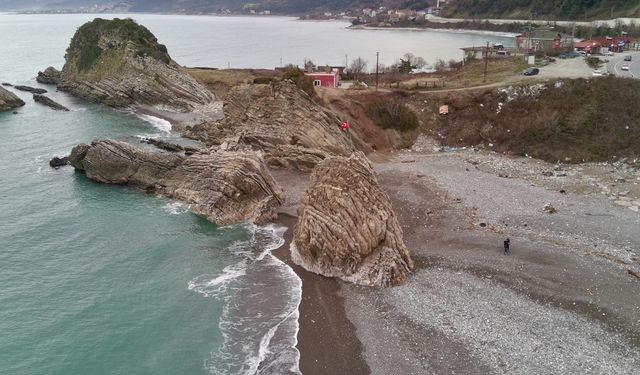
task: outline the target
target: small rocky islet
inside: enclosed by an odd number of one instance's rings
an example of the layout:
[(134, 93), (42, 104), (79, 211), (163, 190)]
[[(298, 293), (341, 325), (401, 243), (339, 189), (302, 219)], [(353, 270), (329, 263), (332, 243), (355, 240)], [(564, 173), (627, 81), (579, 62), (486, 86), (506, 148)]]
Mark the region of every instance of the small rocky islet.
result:
[[(157, 147), (150, 149), (111, 139), (101, 139), (74, 147), (67, 162), (96, 182), (127, 185), (189, 203), (193, 212), (214, 223), (223, 225), (244, 222), (263, 224), (274, 221), (285, 198), (283, 190), (270, 174), (269, 168), (287, 169), (301, 173), (312, 171), (311, 183), (299, 207), (300, 214), (296, 226), (292, 258), (309, 271), (364, 285), (389, 286), (401, 284), (413, 265), (389, 199), (381, 188), (366, 158), (354, 145), (353, 135), (337, 130), (338, 115), (321, 106), (291, 81), (275, 79), (268, 84), (244, 84), (233, 87), (224, 99), (224, 117), (216, 120), (206, 118), (197, 124), (185, 127), (184, 136), (201, 141), (204, 146), (200, 150), (186, 149), (160, 141), (143, 141)], [(87, 100), (115, 107), (151, 106), (182, 113), (204, 113), (216, 105), (216, 96), (192, 77), (170, 57), (165, 47), (144, 27), (129, 19), (94, 19), (77, 30), (67, 51), (65, 64), (60, 73), (51, 66), (38, 74), (38, 82), (58, 84), (58, 89)], [(342, 230), (337, 239), (332, 230), (339, 222)], [(67, 160), (60, 157), (54, 164), (63, 166)], [(342, 190), (342, 195), (334, 195), (326, 189)], [(355, 196), (350, 200), (338, 199), (346, 194)], [(344, 246), (330, 246), (337, 241)]]

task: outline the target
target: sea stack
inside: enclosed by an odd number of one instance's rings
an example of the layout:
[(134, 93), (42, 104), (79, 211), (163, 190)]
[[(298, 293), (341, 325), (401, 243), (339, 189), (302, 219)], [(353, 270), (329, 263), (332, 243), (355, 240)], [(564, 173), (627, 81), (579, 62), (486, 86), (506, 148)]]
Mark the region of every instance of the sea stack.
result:
[(97, 18), (80, 27), (73, 37), (65, 55), (65, 64), (60, 74), (58, 88), (88, 100), (116, 107), (142, 105), (157, 106), (177, 112), (187, 112), (214, 101), (214, 95), (191, 77), (176, 63), (170, 57), (165, 46), (158, 43), (157, 39), (148, 29), (131, 19), (118, 19), (108, 20)]
[(0, 111), (6, 111), (23, 106), (26, 103), (17, 96), (13, 93), (7, 90), (0, 86)]
[(294, 230), (294, 238), (291, 251), (293, 261), (309, 271), (330, 277), (337, 277), (343, 280), (357, 284), (371, 286), (393, 286), (402, 283), (413, 267), (413, 263), (403, 239), (403, 233), (393, 209), (388, 195), (382, 190), (368, 161), (362, 152), (358, 152), (348, 157), (334, 157), (324, 160), (313, 170), (309, 186), (302, 198), (298, 211), (298, 220)]

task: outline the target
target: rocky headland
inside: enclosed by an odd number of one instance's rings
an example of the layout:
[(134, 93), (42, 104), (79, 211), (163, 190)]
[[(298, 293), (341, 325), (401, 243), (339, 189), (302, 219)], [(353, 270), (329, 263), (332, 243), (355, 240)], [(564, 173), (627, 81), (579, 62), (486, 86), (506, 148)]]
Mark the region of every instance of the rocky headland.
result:
[(153, 34), (146, 28), (129, 19), (119, 19), (107, 20), (98, 18), (81, 26), (74, 35), (65, 55), (65, 64), (60, 74), (49, 68), (39, 75), (40, 80), (58, 83), (58, 88), (81, 98), (115, 107), (140, 106), (151, 106), (170, 112), (199, 112), (206, 114), (208, 108), (215, 100), (215, 96), (184, 71), (169, 55), (165, 46), (159, 43)]
[(203, 141), (206, 145), (226, 150), (262, 150), (265, 160), (268, 166), (310, 171), (319, 162), (330, 156), (349, 156), (354, 150), (354, 145), (350, 134), (339, 130), (340, 119), (336, 114), (319, 105), (306, 93), (289, 80), (275, 80), (269, 84), (243, 84), (232, 88), (224, 99), (224, 118), (218, 121), (203, 123), (186, 129), (185, 136)]
[(84, 172), (88, 178), (104, 183), (129, 185), (143, 190), (150, 191), (190, 204), (193, 212), (214, 223), (224, 225), (247, 221), (262, 225), (276, 218), (276, 210), (284, 200), (282, 190), (270, 175), (261, 157), (255, 153), (223, 152), (215, 152), (201, 151), (190, 156), (157, 150), (146, 150), (121, 141), (105, 139), (93, 141), (91, 145), (81, 144), (72, 149), (69, 161), (76, 169)]
[(300, 202), (291, 251), (292, 260), (309, 271), (330, 277), (337, 277), (356, 284), (374, 286), (391, 286), (401, 284), (414, 265), (403, 240), (403, 233), (388, 196), (379, 185), (372, 168), (364, 154), (358, 152), (347, 158), (341, 157), (329, 158), (318, 165), (312, 173), (309, 185)]
[(25, 102), (23, 101), (17, 96), (13, 93), (7, 90), (0, 86), (0, 111), (7, 111), (25, 105)]

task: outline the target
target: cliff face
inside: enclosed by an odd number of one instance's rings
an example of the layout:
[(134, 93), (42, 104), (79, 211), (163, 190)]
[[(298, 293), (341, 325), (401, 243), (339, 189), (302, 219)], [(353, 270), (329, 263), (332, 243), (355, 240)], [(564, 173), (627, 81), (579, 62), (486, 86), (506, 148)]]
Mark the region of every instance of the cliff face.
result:
[(356, 284), (374, 286), (393, 286), (403, 282), (407, 274), (414, 266), (403, 240), (403, 233), (392, 207), (389, 197), (381, 188), (365, 155), (359, 152), (348, 158), (334, 157), (321, 162), (313, 171), (308, 189), (303, 196), (298, 209), (298, 220), (294, 229), (294, 239), (291, 249), (292, 260), (309, 271), (330, 277), (337, 277)]
[(291, 81), (275, 81), (268, 85), (242, 85), (233, 87), (224, 99), (224, 119), (214, 122), (203, 123), (187, 129), (185, 135), (202, 141), (209, 146), (217, 146), (223, 149), (238, 150), (263, 150), (266, 163), (271, 166), (303, 170), (311, 170), (318, 163), (328, 157), (338, 155), (347, 156), (353, 151), (354, 147), (349, 134), (340, 130), (339, 125), (341, 121), (334, 113), (325, 109), (317, 104), (303, 91), (299, 89)]
[(284, 200), (282, 191), (269, 173), (262, 159), (256, 153), (214, 152), (202, 151), (187, 157), (180, 154), (157, 151), (147, 151), (126, 143), (107, 139), (94, 141), (91, 145), (81, 144), (73, 149), (69, 158), (70, 163), (77, 169), (85, 172), (88, 178), (104, 183), (123, 184), (158, 193), (190, 204), (193, 212), (217, 224), (225, 225), (248, 221), (258, 224), (263, 224), (276, 219), (277, 209)]
[(117, 107), (139, 104), (144, 105), (162, 105), (176, 111), (191, 111), (199, 106), (209, 104), (215, 99), (213, 95), (179, 67), (170, 57), (165, 46), (159, 43), (149, 30), (130, 19), (122, 19), (106, 20), (98, 18), (85, 24), (78, 29), (72, 39), (65, 56), (65, 64), (61, 72), (59, 88), (85, 99)]
[(23, 101), (13, 93), (7, 90), (0, 86), (0, 111), (6, 111), (25, 105), (25, 102)]

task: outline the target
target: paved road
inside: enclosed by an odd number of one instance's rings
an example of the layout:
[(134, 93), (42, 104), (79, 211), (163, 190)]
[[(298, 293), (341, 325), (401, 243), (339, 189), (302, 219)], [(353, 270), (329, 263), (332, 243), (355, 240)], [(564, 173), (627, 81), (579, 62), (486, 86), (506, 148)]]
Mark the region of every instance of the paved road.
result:
[[(640, 52), (626, 52), (624, 53), (616, 54), (616, 56), (611, 58), (609, 62), (606, 67), (607, 71), (611, 74), (621, 77), (629, 77), (637, 79), (640, 79)], [(624, 61), (625, 56), (632, 56), (632, 61)], [(627, 65), (629, 66), (629, 70), (627, 71), (622, 70), (622, 66)]]

